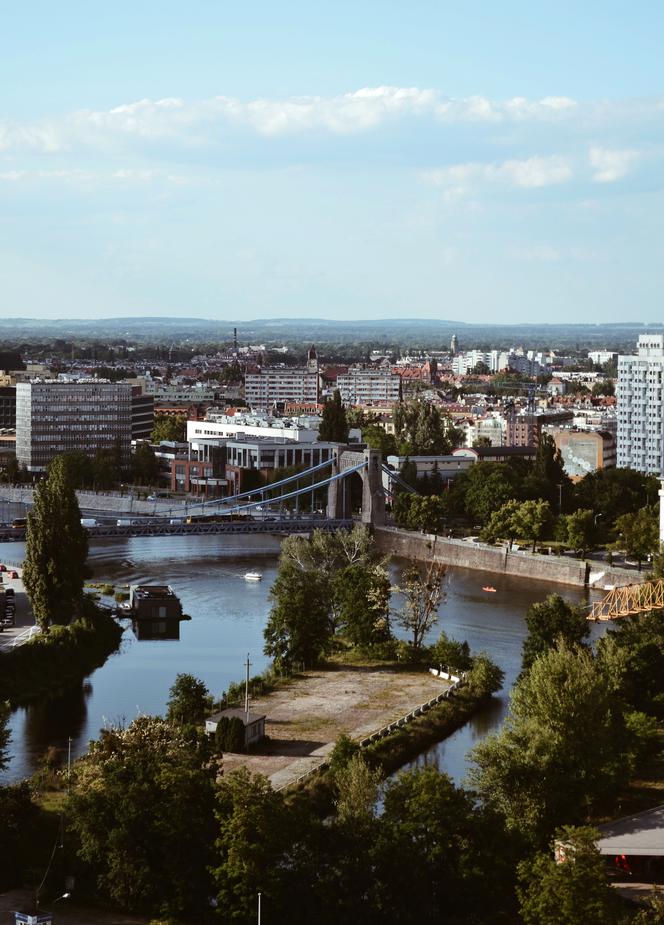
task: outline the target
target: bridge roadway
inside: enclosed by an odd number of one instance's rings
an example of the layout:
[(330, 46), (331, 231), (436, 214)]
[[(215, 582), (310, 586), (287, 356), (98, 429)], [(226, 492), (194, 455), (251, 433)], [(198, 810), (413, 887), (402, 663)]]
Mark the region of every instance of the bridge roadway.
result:
[[(308, 533), (315, 529), (331, 532), (352, 527), (352, 519), (338, 519), (302, 517), (287, 517), (289, 518), (259, 519), (248, 518), (238, 521), (202, 522), (174, 524), (167, 522), (139, 523), (121, 526), (111, 524), (85, 528), (90, 540), (97, 538), (115, 538), (132, 537), (231, 534)], [(0, 542), (25, 540), (25, 529), (1, 528), (0, 533)]]

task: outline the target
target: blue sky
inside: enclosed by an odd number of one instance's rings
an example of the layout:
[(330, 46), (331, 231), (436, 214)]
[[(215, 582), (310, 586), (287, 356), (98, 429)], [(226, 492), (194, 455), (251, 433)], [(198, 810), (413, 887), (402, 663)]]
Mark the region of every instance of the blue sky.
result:
[(0, 312), (7, 317), (83, 317), (146, 314), (238, 319), (297, 315), (336, 318), (433, 317), (479, 322), (660, 320), (664, 273), (664, 85), (658, 41), (664, 28), (664, 6), (658, 2), (615, 3), (437, 2), (211, 2), (8, 2), (0, 35)]

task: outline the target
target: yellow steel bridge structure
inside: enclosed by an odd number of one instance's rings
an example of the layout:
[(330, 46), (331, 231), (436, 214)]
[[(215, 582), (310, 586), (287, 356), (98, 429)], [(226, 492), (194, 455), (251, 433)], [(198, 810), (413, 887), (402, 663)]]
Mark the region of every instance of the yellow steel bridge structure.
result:
[(638, 584), (633, 584), (614, 588), (600, 601), (594, 602), (588, 615), (588, 620), (599, 621), (607, 621), (664, 608), (664, 579), (658, 579)]

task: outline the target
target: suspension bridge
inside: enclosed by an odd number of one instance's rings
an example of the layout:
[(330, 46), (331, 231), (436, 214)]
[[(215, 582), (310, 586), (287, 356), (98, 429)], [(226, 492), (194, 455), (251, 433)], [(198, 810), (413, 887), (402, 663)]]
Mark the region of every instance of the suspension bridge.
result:
[[(234, 533), (305, 533), (315, 529), (332, 531), (352, 526), (354, 501), (358, 496), (358, 490), (351, 488), (351, 480), (358, 477), (361, 484), (360, 521), (366, 524), (381, 525), (385, 523), (386, 492), (383, 484), (385, 475), (389, 488), (386, 496), (391, 499), (395, 484), (408, 491), (414, 490), (383, 463), (380, 451), (368, 449), (361, 451), (340, 448), (328, 460), (275, 482), (225, 497), (187, 504), (185, 512), (181, 506), (143, 517), (119, 515), (115, 523), (103, 523), (85, 528), (91, 538), (104, 538), (138, 536), (167, 536)], [(25, 535), (25, 527), (0, 527), (0, 541), (21, 540)], [(325, 499), (325, 511), (321, 506), (323, 491)]]

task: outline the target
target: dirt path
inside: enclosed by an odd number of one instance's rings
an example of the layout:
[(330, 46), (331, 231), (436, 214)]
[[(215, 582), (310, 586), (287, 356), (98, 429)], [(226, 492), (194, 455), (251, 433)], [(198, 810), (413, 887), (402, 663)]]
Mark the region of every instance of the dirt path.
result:
[(241, 765), (268, 776), (276, 789), (285, 786), (321, 762), (331, 751), (338, 736), (343, 732), (355, 739), (364, 738), (379, 728), (400, 718), (437, 695), (448, 686), (447, 682), (435, 678), (424, 669), (412, 672), (402, 672), (387, 668), (346, 667), (337, 670), (311, 671), (287, 687), (251, 703), (251, 712), (266, 715), (266, 733), (269, 738), (261, 748), (261, 754), (243, 755), (224, 755), (224, 769), (228, 771)]

